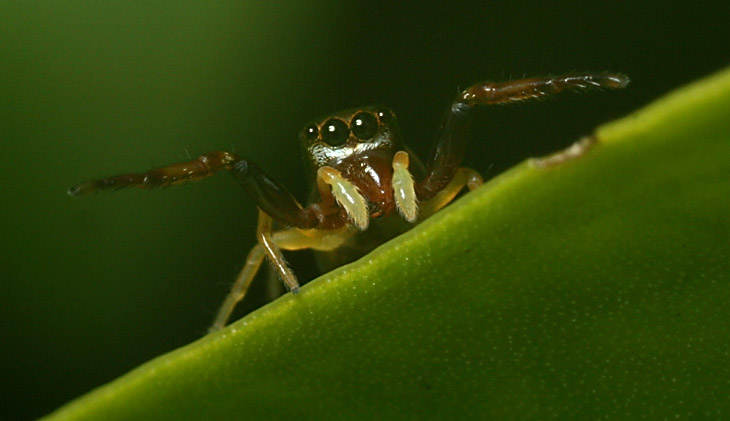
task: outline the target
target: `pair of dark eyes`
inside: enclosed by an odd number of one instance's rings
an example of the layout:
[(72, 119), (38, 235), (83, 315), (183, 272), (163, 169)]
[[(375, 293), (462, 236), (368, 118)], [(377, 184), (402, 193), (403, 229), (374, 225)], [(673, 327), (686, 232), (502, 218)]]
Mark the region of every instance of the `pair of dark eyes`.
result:
[[(351, 133), (361, 140), (369, 140), (373, 138), (377, 132), (379, 123), (377, 118), (369, 112), (361, 111), (354, 115), (351, 120), (349, 125), (342, 120), (336, 118), (332, 118), (326, 121), (321, 127), (321, 136), (323, 141), (332, 146), (340, 146), (346, 143)], [(305, 130), (306, 137), (310, 140), (315, 140), (320, 136), (319, 129), (316, 125), (312, 125)], [(378, 116), (385, 120), (386, 116), (384, 112), (378, 112)]]

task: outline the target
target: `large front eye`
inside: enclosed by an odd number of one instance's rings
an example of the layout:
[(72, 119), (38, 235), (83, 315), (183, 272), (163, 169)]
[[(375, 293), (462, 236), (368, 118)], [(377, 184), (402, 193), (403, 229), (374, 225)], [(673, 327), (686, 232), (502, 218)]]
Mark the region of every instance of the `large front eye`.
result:
[(325, 122), (322, 127), (322, 139), (328, 144), (332, 146), (340, 146), (346, 143), (349, 137), (349, 129), (346, 123), (338, 119), (330, 119)]
[(352, 132), (361, 140), (369, 140), (376, 134), (378, 127), (378, 122), (372, 114), (365, 112), (359, 112), (352, 118), (351, 123)]

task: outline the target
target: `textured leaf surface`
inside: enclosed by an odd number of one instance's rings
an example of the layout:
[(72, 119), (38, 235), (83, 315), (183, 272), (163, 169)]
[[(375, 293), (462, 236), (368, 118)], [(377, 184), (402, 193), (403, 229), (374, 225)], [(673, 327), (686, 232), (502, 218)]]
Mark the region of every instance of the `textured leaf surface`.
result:
[(496, 178), (417, 227), (355, 263), (332, 272), (305, 286), (297, 297), (287, 295), (221, 331), (150, 362), (55, 412), (48, 419), (200, 419), (257, 418), (408, 417), (484, 416), (585, 418), (646, 415), (659, 418), (681, 415), (718, 417), (730, 410), (730, 309), (730, 103), (730, 75), (727, 71), (683, 89), (634, 114), (596, 130), (598, 144), (580, 158), (542, 169), (527, 162)]

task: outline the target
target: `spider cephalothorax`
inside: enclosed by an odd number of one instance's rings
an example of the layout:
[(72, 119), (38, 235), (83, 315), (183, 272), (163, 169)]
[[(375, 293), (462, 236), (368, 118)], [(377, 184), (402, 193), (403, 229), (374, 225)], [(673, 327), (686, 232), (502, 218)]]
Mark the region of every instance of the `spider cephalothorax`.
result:
[(336, 166), (345, 159), (355, 156), (362, 155), (374, 150), (397, 151), (401, 146), (395, 115), (388, 108), (371, 106), (347, 110), (329, 115), (311, 122), (301, 131), (299, 136), (307, 161), (316, 168), (323, 166)]
[(369, 219), (389, 215), (397, 210), (410, 222), (414, 222), (417, 214), (417, 204), (412, 175), (409, 169), (408, 157), (400, 153), (403, 148), (394, 114), (385, 107), (370, 106), (342, 111), (311, 122), (302, 131), (299, 135), (306, 159), (316, 174), (320, 197), (325, 198), (332, 196), (343, 214), (335, 220), (319, 217), (328, 228), (334, 228), (348, 220), (363, 231), (368, 227)]
[[(226, 324), (235, 305), (242, 299), (265, 257), (269, 259), (288, 288), (293, 292), (298, 292), (299, 282), (283, 258), (281, 250), (313, 249), (323, 251), (333, 251), (341, 247), (358, 232), (368, 229), (371, 218), (394, 216), (411, 223), (424, 219), (447, 204), (465, 187), (473, 190), (482, 184), (482, 178), (476, 171), (459, 166), (465, 153), (473, 109), (478, 106), (519, 101), (550, 95), (566, 90), (584, 90), (592, 88), (624, 88), (629, 80), (625, 75), (612, 73), (585, 73), (541, 78), (525, 79), (501, 83), (485, 82), (472, 85), (456, 97), (440, 126), (432, 153), (421, 171), (412, 171), (413, 164), (421, 165), (403, 146), (394, 113), (384, 107), (365, 107), (338, 112), (312, 122), (304, 127), (299, 136), (306, 160), (314, 177), (315, 200), (303, 207), (290, 192), (245, 158), (223, 151), (208, 153), (189, 162), (179, 163), (138, 174), (126, 174), (83, 183), (68, 190), (74, 196), (126, 187), (158, 188), (203, 178), (223, 169), (230, 172), (256, 203), (259, 209), (258, 244), (251, 250), (244, 266), (219, 312), (212, 329), (220, 329)], [(285, 228), (276, 231), (271, 228), (274, 220)]]

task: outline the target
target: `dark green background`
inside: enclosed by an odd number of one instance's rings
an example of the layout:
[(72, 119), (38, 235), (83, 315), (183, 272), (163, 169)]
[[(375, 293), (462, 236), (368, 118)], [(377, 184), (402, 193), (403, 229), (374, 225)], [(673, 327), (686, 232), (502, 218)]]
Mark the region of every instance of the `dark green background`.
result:
[[(417, 152), (426, 153), (441, 114), (459, 88), (482, 79), (504, 79), (581, 70), (619, 70), (633, 77), (627, 91), (565, 96), (528, 105), (499, 107), (480, 113), (467, 163), (489, 177), (529, 156), (544, 154), (566, 145), (602, 122), (624, 115), (672, 89), (728, 65), (728, 9), (666, 8), (666, 2), (602, 3), (478, 2), (434, 5), (365, 1), (254, 5), (244, 1), (206, 2), (159, 1), (140, 5), (117, 1), (87, 2), (7, 1), (0, 3), (0, 136), (4, 160), (0, 168), (3, 184), (0, 303), (2, 366), (2, 419), (34, 418), (154, 357), (202, 336), (253, 240), (256, 209), (233, 181), (224, 176), (160, 192), (130, 191), (73, 200), (64, 194), (70, 185), (88, 178), (147, 169), (213, 150), (231, 149), (253, 160), (304, 199), (308, 183), (301, 178), (296, 133), (308, 119), (339, 109), (370, 103), (387, 104), (398, 113), (406, 139)], [(306, 280), (316, 273), (306, 253), (290, 255), (295, 271)]]

